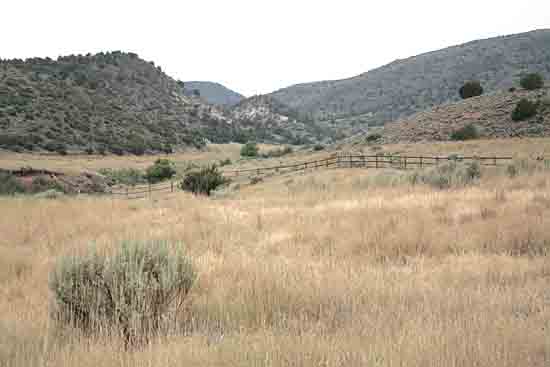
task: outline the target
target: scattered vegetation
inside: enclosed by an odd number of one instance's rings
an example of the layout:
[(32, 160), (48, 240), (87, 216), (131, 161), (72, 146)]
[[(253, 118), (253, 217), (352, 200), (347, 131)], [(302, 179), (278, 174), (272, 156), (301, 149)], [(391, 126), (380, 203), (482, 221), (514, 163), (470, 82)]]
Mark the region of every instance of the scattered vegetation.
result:
[(520, 86), (527, 90), (534, 90), (542, 88), (544, 85), (544, 79), (542, 75), (537, 73), (532, 73), (524, 75), (520, 80)]
[(479, 134), (478, 130), (476, 126), (472, 124), (469, 124), (459, 129), (458, 129), (451, 133), (450, 138), (451, 140), (460, 141), (470, 140), (477, 139), (479, 138)]
[(211, 166), (188, 172), (179, 186), (182, 190), (191, 192), (195, 194), (200, 194), (209, 196), (212, 191), (230, 182), (218, 169), (216, 165)]
[(314, 144), (313, 150), (316, 151), (321, 151), (325, 149), (325, 146), (321, 144), (316, 144), (315, 146)]
[(73, 327), (81, 330), (88, 335), (111, 331), (123, 337), (127, 345), (143, 342), (158, 334), (166, 321), (173, 320), (174, 313), (183, 312), (182, 305), (196, 278), (196, 274), (192, 263), (183, 255), (180, 244), (173, 246), (163, 241), (151, 241), (149, 242), (123, 242), (118, 253), (111, 257), (103, 256), (94, 250), (84, 256), (73, 256), (61, 258), (51, 276), (50, 288), (54, 295), (55, 305), (54, 320), (62, 327)]
[(538, 107), (538, 103), (533, 102), (523, 97), (517, 104), (515, 108), (512, 113), (512, 121), (522, 121), (534, 117), (537, 113)]
[(466, 99), (482, 95), (483, 93), (483, 87), (482, 87), (480, 82), (478, 81), (468, 81), (460, 88), (459, 93), (462, 99)]
[(123, 168), (121, 169), (100, 169), (99, 173), (104, 176), (113, 184), (125, 185), (129, 186), (133, 186), (145, 183), (147, 183), (145, 176), (142, 171), (134, 168)]

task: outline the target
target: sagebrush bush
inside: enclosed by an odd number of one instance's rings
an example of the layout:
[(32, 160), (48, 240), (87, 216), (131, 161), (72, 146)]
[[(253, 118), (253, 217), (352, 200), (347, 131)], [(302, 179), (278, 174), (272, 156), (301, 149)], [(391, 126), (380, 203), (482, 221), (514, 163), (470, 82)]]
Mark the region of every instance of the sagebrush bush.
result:
[(530, 90), (534, 90), (542, 88), (544, 85), (544, 79), (542, 75), (537, 73), (529, 73), (531, 74), (524, 75), (520, 80), (520, 85), (525, 89)]
[(482, 95), (483, 93), (483, 89), (480, 82), (478, 81), (468, 81), (460, 88), (459, 93), (462, 99), (465, 99), (473, 97)]
[(477, 128), (473, 124), (469, 124), (459, 129), (453, 132), (452, 132), (450, 136), (451, 140), (460, 141), (478, 139), (479, 137), (479, 133)]
[(409, 175), (409, 182), (413, 184), (426, 184), (441, 189), (447, 189), (453, 187), (461, 187), (469, 185), (481, 178), (481, 168), (478, 162), (474, 162), (465, 164), (452, 161), (447, 163), (438, 165), (430, 169), (415, 172)]
[(142, 342), (159, 333), (164, 326), (163, 322), (169, 321), (170, 311), (181, 312), (182, 305), (196, 278), (196, 274), (193, 265), (183, 254), (180, 245), (172, 246), (163, 240), (149, 242), (123, 242), (118, 252), (111, 257), (103, 256), (94, 251), (84, 256), (75, 256), (63, 257), (57, 264), (50, 277), (50, 288), (54, 295), (55, 305), (52, 315), (59, 326), (78, 328), (87, 335), (95, 335), (107, 332), (122, 336), (127, 345)]
[(522, 121), (533, 117), (537, 114), (538, 110), (538, 103), (532, 102), (527, 99), (523, 98), (517, 104), (515, 108), (512, 113), (512, 121)]
[(223, 185), (227, 184), (230, 181), (222, 175), (215, 165), (204, 167), (198, 170), (192, 171), (187, 174), (186, 175), (180, 185), (182, 190), (191, 192), (195, 194), (203, 194), (209, 196), (212, 191)]
[(154, 184), (172, 178), (176, 173), (173, 162), (167, 159), (157, 159), (153, 165), (149, 166), (146, 170), (145, 177), (148, 182)]

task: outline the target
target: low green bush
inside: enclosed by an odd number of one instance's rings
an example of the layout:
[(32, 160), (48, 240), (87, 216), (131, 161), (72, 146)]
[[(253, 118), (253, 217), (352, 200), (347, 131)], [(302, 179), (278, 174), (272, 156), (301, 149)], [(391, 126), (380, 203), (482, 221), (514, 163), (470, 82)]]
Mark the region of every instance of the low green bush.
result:
[(254, 142), (247, 142), (246, 144), (242, 146), (240, 153), (241, 156), (246, 157), (254, 157), (258, 156), (259, 150), (258, 145)]
[(83, 256), (68, 256), (60, 259), (51, 275), (49, 285), (54, 297), (55, 305), (52, 315), (55, 323), (62, 328), (67, 327), (80, 329), (87, 335), (109, 333), (120, 336), (130, 345), (148, 341), (152, 337), (159, 334), (169, 323), (175, 321), (170, 316), (183, 311), (182, 304), (189, 292), (196, 278), (196, 273), (191, 262), (183, 253), (180, 245), (173, 246), (163, 241), (151, 241), (147, 242), (123, 242), (119, 250), (111, 257), (100, 255), (94, 250)]
[(471, 124), (469, 124), (451, 133), (450, 138), (451, 140), (460, 141), (478, 139), (479, 137), (479, 133), (475, 125)]
[(222, 175), (215, 165), (188, 172), (179, 186), (182, 190), (191, 192), (195, 194), (201, 194), (209, 196), (212, 191), (225, 184), (229, 183), (229, 180)]
[(147, 168), (144, 176), (146, 180), (150, 183), (154, 184), (172, 178), (176, 173), (173, 162), (167, 159), (157, 159), (155, 163)]
[(479, 96), (483, 94), (483, 87), (482, 87), (480, 82), (478, 81), (468, 81), (460, 88), (459, 93), (462, 99), (465, 99), (474, 97)]
[(5, 172), (0, 172), (0, 195), (12, 195), (25, 192), (25, 189), (17, 179), (17, 178), (9, 173)]
[(544, 85), (544, 79), (542, 75), (537, 73), (531, 73), (523, 76), (520, 80), (520, 85), (525, 89), (530, 90), (534, 90), (542, 88)]
[(368, 135), (365, 140), (367, 141), (365, 142), (375, 142), (381, 139), (382, 137), (382, 135), (378, 134), (375, 133), (375, 134)]
[(522, 121), (530, 118), (536, 116), (538, 109), (538, 103), (532, 102), (527, 99), (523, 98), (517, 104), (511, 115), (513, 121)]
[(314, 144), (313, 150), (316, 151), (321, 151), (325, 149), (325, 146), (321, 144), (316, 144), (315, 146)]

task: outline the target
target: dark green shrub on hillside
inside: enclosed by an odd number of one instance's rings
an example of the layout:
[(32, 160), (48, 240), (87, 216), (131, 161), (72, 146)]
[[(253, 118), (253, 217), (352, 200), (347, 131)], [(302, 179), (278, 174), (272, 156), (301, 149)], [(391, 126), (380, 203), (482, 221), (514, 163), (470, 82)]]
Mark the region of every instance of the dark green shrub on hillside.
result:
[(365, 140), (367, 141), (365, 142), (375, 142), (381, 139), (382, 137), (382, 135), (378, 134), (375, 133), (375, 134), (368, 135)]
[(22, 193), (26, 190), (17, 179), (16, 177), (6, 172), (0, 172), (0, 195), (13, 195), (18, 193)]
[(176, 173), (173, 162), (167, 159), (157, 159), (153, 165), (149, 166), (146, 170), (145, 177), (148, 182), (154, 184), (172, 178)]
[(482, 95), (483, 93), (483, 87), (482, 87), (480, 82), (478, 81), (468, 81), (460, 88), (459, 93), (462, 99), (465, 99), (473, 97)]
[(230, 181), (222, 175), (215, 165), (202, 168), (199, 170), (192, 171), (187, 174), (179, 186), (182, 190), (191, 192), (195, 194), (201, 194), (209, 196), (212, 191), (223, 185), (227, 184)]
[(259, 149), (256, 143), (254, 142), (247, 142), (246, 144), (242, 146), (240, 153), (241, 156), (246, 157), (254, 157), (258, 156)]
[(321, 151), (325, 149), (325, 146), (321, 144), (316, 144), (313, 148), (314, 151)]
[(537, 113), (538, 108), (538, 104), (530, 101), (528, 99), (522, 98), (517, 104), (515, 108), (512, 113), (512, 121), (522, 121), (534, 117)]
[(536, 73), (532, 73), (524, 76), (520, 79), (520, 86), (527, 90), (534, 90), (542, 88), (544, 85), (544, 80), (541, 74)]
[(50, 278), (50, 288), (54, 296), (55, 306), (52, 315), (57, 325), (64, 327), (78, 328), (88, 335), (103, 333), (123, 336), (127, 346), (148, 341), (174, 322), (173, 315), (183, 312), (182, 305), (196, 278), (196, 273), (192, 264), (183, 254), (180, 245), (174, 247), (165, 242), (124, 242), (118, 252), (112, 257), (103, 256), (93, 251), (86, 255), (65, 257), (58, 262)]
[(479, 137), (479, 133), (476, 127), (472, 124), (469, 124), (453, 132), (450, 136), (451, 140), (460, 141), (478, 139)]

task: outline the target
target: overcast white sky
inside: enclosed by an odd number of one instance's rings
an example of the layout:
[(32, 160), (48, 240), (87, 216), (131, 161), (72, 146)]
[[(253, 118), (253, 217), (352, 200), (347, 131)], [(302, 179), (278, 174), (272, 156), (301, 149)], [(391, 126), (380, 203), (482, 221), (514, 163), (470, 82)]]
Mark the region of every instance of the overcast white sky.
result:
[(268, 92), (297, 83), (351, 77), (394, 60), (472, 40), (550, 27), (550, 1), (546, 0), (382, 0), (378, 1), (344, 0), (333, 1), (313, 0), (173, 0), (140, 1), (136, 0), (0, 0), (0, 58), (55, 57), (60, 55), (117, 50), (137, 52), (142, 58), (161, 66), (170, 76), (182, 80), (204, 80), (217, 81), (247, 96)]

